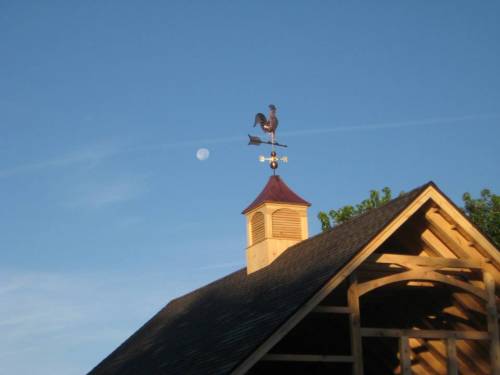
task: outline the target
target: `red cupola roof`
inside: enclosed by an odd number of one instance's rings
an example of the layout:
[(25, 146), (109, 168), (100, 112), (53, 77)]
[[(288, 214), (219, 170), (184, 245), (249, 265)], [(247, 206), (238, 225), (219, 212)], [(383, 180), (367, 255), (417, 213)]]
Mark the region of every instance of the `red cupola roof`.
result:
[(257, 197), (241, 214), (245, 214), (263, 203), (270, 202), (287, 203), (305, 205), (310, 206), (311, 204), (292, 191), (279, 176), (274, 175), (270, 177), (266, 185), (262, 191)]

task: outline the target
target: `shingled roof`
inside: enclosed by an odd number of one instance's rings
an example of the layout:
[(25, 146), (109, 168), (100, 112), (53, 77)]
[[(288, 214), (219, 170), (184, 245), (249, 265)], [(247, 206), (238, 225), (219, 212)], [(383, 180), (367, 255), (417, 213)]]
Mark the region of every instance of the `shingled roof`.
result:
[(267, 267), (249, 275), (242, 269), (170, 302), (149, 321), (91, 371), (90, 375), (111, 374), (129, 375), (146, 374), (228, 374), (244, 360), (347, 263), (375, 236), (412, 202), (430, 184), (426, 184), (377, 208), (291, 247)]
[(259, 206), (264, 203), (269, 202), (289, 203), (294, 204), (298, 204), (310, 206), (311, 204), (302, 198), (297, 194), (291, 190), (281, 178), (280, 176), (274, 175), (269, 178), (267, 183), (262, 191), (257, 197), (242, 213), (244, 214)]

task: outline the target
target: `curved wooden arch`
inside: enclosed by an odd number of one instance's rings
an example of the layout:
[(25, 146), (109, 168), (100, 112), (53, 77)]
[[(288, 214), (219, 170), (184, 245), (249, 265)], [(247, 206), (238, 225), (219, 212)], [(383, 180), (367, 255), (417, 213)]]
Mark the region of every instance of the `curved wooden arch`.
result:
[(466, 291), (486, 301), (488, 300), (486, 291), (454, 278), (433, 271), (415, 270), (409, 271), (358, 284), (358, 292), (360, 297), (365, 294), (375, 289), (391, 284), (403, 281), (431, 281), (438, 282), (450, 285)]

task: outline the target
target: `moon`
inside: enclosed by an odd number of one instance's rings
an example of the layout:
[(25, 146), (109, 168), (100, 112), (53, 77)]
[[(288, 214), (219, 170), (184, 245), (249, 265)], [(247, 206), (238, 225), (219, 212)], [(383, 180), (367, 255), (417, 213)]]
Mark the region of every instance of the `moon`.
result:
[(197, 159), (201, 161), (203, 161), (209, 158), (210, 152), (208, 149), (204, 148), (201, 148), (197, 150), (196, 155)]

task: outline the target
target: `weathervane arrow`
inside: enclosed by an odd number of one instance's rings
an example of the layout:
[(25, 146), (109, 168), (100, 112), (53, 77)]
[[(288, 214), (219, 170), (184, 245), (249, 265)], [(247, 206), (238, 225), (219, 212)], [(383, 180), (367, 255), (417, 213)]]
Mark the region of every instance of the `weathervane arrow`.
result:
[(275, 146), (283, 147), (285, 148), (289, 146), (282, 144), (281, 144), (277, 142), (267, 141), (263, 141), (260, 137), (256, 136), (253, 136), (249, 134), (248, 133), (249, 141), (248, 145), (253, 145), (258, 146), (261, 144), (269, 144)]

